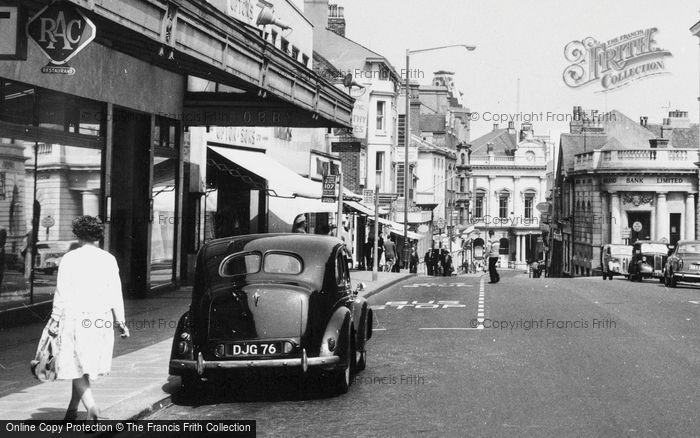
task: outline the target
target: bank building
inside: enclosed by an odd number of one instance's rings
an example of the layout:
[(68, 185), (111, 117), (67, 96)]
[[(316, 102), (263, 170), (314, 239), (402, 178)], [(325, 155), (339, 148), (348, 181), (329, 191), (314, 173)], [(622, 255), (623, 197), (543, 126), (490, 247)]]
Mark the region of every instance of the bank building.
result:
[(569, 132), (561, 135), (558, 165), (553, 195), (554, 211), (550, 240), (552, 247), (551, 274), (576, 276), (597, 275), (600, 271), (600, 247), (607, 243), (622, 243), (631, 244), (638, 240), (655, 240), (671, 243), (696, 237), (696, 198), (698, 191), (698, 171), (694, 162), (698, 161), (698, 126), (689, 122), (687, 111), (671, 111), (661, 124), (648, 123), (648, 117), (642, 116), (637, 122), (618, 111), (608, 113), (586, 112), (575, 106)]

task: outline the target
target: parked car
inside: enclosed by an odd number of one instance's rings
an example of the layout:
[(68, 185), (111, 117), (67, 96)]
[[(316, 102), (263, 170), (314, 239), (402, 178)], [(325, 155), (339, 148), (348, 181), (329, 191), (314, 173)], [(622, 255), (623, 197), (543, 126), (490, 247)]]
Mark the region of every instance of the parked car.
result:
[(299, 234), (258, 234), (213, 240), (202, 247), (198, 254), (190, 309), (180, 318), (173, 341), (169, 369), (171, 375), (180, 375), (184, 391), (195, 391), (201, 386), (202, 378), (230, 377), (241, 378), (248, 371), (267, 370), (277, 373), (297, 373), (304, 376), (314, 372), (330, 382), (326, 387), (336, 393), (346, 393), (351, 383), (351, 373), (365, 369), (367, 361), (366, 343), (372, 336), (373, 313), (366, 300), (357, 294), (365, 287), (360, 283), (357, 290), (352, 288), (349, 272), (351, 259), (343, 241), (330, 236)]
[(62, 257), (69, 251), (78, 247), (79, 243), (73, 240), (68, 241), (41, 241), (36, 243), (35, 270), (51, 275), (56, 272), (60, 264)]
[(627, 276), (630, 262), (633, 252), (633, 248), (631, 245), (617, 244), (606, 244), (602, 246), (601, 253), (601, 267), (603, 280), (608, 279), (612, 280), (615, 275)]
[(633, 252), (632, 259), (629, 266), (629, 279), (632, 281), (640, 281), (645, 278), (658, 278), (662, 283), (664, 280), (664, 270), (668, 255), (669, 250), (667, 244), (661, 242), (649, 241), (637, 241), (633, 246)]
[(672, 253), (669, 257), (666, 264), (665, 279), (665, 285), (668, 287), (676, 287), (678, 282), (700, 282), (700, 239), (693, 241), (679, 241)]

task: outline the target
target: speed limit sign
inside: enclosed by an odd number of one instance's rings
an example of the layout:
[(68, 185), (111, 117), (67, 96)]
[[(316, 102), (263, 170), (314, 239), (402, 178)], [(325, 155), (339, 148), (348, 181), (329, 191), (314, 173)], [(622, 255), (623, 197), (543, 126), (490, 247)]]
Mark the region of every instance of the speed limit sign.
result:
[(446, 223), (444, 218), (438, 218), (436, 222), (437, 227), (441, 229), (444, 228), (445, 228)]

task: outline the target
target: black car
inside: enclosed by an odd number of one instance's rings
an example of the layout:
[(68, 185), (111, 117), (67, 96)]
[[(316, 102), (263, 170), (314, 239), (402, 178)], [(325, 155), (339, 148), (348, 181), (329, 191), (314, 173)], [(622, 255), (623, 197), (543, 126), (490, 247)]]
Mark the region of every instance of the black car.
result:
[(372, 336), (373, 313), (366, 300), (358, 295), (358, 289), (352, 289), (349, 271), (351, 259), (342, 241), (330, 236), (299, 234), (261, 234), (231, 237), (208, 242), (198, 253), (190, 309), (180, 319), (173, 341), (169, 370), (170, 374), (181, 376), (184, 390), (198, 389), (203, 378), (227, 376), (235, 378), (253, 370), (266, 370), (278, 373), (306, 375), (314, 371), (328, 379), (333, 393), (346, 393), (351, 383), (351, 373), (365, 369), (367, 360), (366, 343)]
[(632, 281), (640, 281), (645, 278), (657, 278), (660, 282), (664, 282), (664, 272), (669, 250), (667, 244), (662, 242), (648, 241), (636, 241), (633, 246), (632, 257), (628, 269), (629, 276), (627, 277)]

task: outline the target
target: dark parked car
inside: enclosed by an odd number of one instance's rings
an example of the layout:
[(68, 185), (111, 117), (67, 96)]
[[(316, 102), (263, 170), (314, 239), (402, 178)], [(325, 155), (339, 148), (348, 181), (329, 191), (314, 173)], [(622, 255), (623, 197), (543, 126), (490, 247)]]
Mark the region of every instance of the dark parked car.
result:
[(630, 281), (640, 281), (645, 278), (658, 278), (662, 283), (664, 280), (664, 270), (669, 250), (667, 244), (661, 242), (647, 241), (637, 241), (633, 246), (632, 258), (628, 268)]
[(202, 378), (239, 377), (250, 371), (266, 370), (278, 373), (306, 375), (314, 371), (329, 381), (328, 388), (335, 393), (346, 393), (351, 383), (351, 373), (364, 369), (367, 361), (366, 342), (372, 335), (373, 313), (366, 300), (357, 294), (364, 285), (353, 291), (349, 273), (350, 257), (342, 241), (328, 236), (302, 234), (258, 234), (232, 237), (209, 242), (198, 252), (190, 310), (181, 317), (174, 336), (169, 369), (171, 375), (181, 375), (184, 390), (194, 390), (201, 386)]
[(694, 241), (682, 241), (678, 242), (674, 250), (668, 259), (666, 266), (665, 285), (668, 287), (676, 287), (678, 281), (685, 282), (700, 282), (700, 241), (696, 240)]

